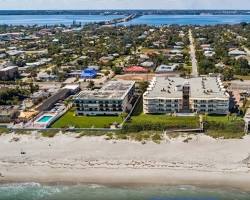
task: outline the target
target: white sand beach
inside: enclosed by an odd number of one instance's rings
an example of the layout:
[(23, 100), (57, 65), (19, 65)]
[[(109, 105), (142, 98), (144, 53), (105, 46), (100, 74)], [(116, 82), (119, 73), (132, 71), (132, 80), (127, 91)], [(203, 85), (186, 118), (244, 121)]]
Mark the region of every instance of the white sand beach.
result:
[[(53, 138), (47, 138), (31, 135), (24, 135), (20, 136), (9, 134), (0, 136), (0, 182), (4, 183), (9, 182), (30, 182), (53, 183), (85, 183), (108, 184), (157, 184), (176, 185), (180, 184), (197, 185), (234, 187), (243, 189), (250, 190), (250, 135), (241, 140), (236, 139), (228, 140), (216, 140), (204, 135), (193, 135), (191, 140), (187, 143), (183, 142), (185, 138), (181, 137), (173, 139), (166, 139), (160, 144), (156, 144), (152, 142), (148, 142), (144, 145), (139, 142), (131, 141), (108, 141), (101, 137), (89, 137), (75, 138), (75, 135), (70, 134), (66, 135), (58, 135)], [(19, 138), (18, 142), (13, 140), (14, 137)], [(25, 155), (20, 153), (25, 151)]]

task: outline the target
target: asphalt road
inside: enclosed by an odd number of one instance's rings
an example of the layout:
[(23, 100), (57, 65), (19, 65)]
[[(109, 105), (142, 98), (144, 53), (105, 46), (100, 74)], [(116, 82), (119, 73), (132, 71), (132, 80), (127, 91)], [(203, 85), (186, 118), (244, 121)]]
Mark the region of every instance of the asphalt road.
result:
[(192, 75), (193, 77), (197, 77), (199, 76), (198, 71), (198, 64), (196, 58), (194, 40), (192, 33), (192, 31), (190, 28), (189, 32), (190, 48), (190, 53), (192, 65)]

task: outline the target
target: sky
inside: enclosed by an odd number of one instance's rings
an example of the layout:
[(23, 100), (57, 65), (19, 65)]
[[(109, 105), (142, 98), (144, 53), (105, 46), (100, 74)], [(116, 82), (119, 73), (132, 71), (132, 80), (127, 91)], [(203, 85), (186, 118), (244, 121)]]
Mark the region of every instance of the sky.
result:
[(79, 9), (77, 10), (86, 9), (250, 9), (250, 0), (0, 0), (0, 10), (13, 9), (37, 9), (41, 10), (48, 9)]

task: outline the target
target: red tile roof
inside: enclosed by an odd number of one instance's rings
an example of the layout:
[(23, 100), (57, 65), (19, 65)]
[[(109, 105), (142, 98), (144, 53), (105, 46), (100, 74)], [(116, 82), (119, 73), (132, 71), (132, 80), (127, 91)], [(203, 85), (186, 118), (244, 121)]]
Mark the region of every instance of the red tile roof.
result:
[(126, 68), (125, 67), (124, 72), (130, 73), (133, 72), (138, 72), (145, 73), (149, 71), (149, 70), (143, 67), (139, 66), (131, 66)]

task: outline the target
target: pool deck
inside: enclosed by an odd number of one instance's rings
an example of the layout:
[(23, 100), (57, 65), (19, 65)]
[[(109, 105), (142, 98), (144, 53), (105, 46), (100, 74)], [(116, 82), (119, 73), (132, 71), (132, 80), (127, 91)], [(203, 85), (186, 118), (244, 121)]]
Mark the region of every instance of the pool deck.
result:
[(37, 130), (44, 129), (48, 128), (50, 125), (67, 112), (71, 107), (71, 105), (64, 107), (66, 106), (56, 107), (50, 111), (47, 111), (39, 113), (38, 115), (31, 120), (25, 124), (22, 124), (21, 127), (16, 127), (14, 128), (30, 129), (34, 130), (33, 129)]

